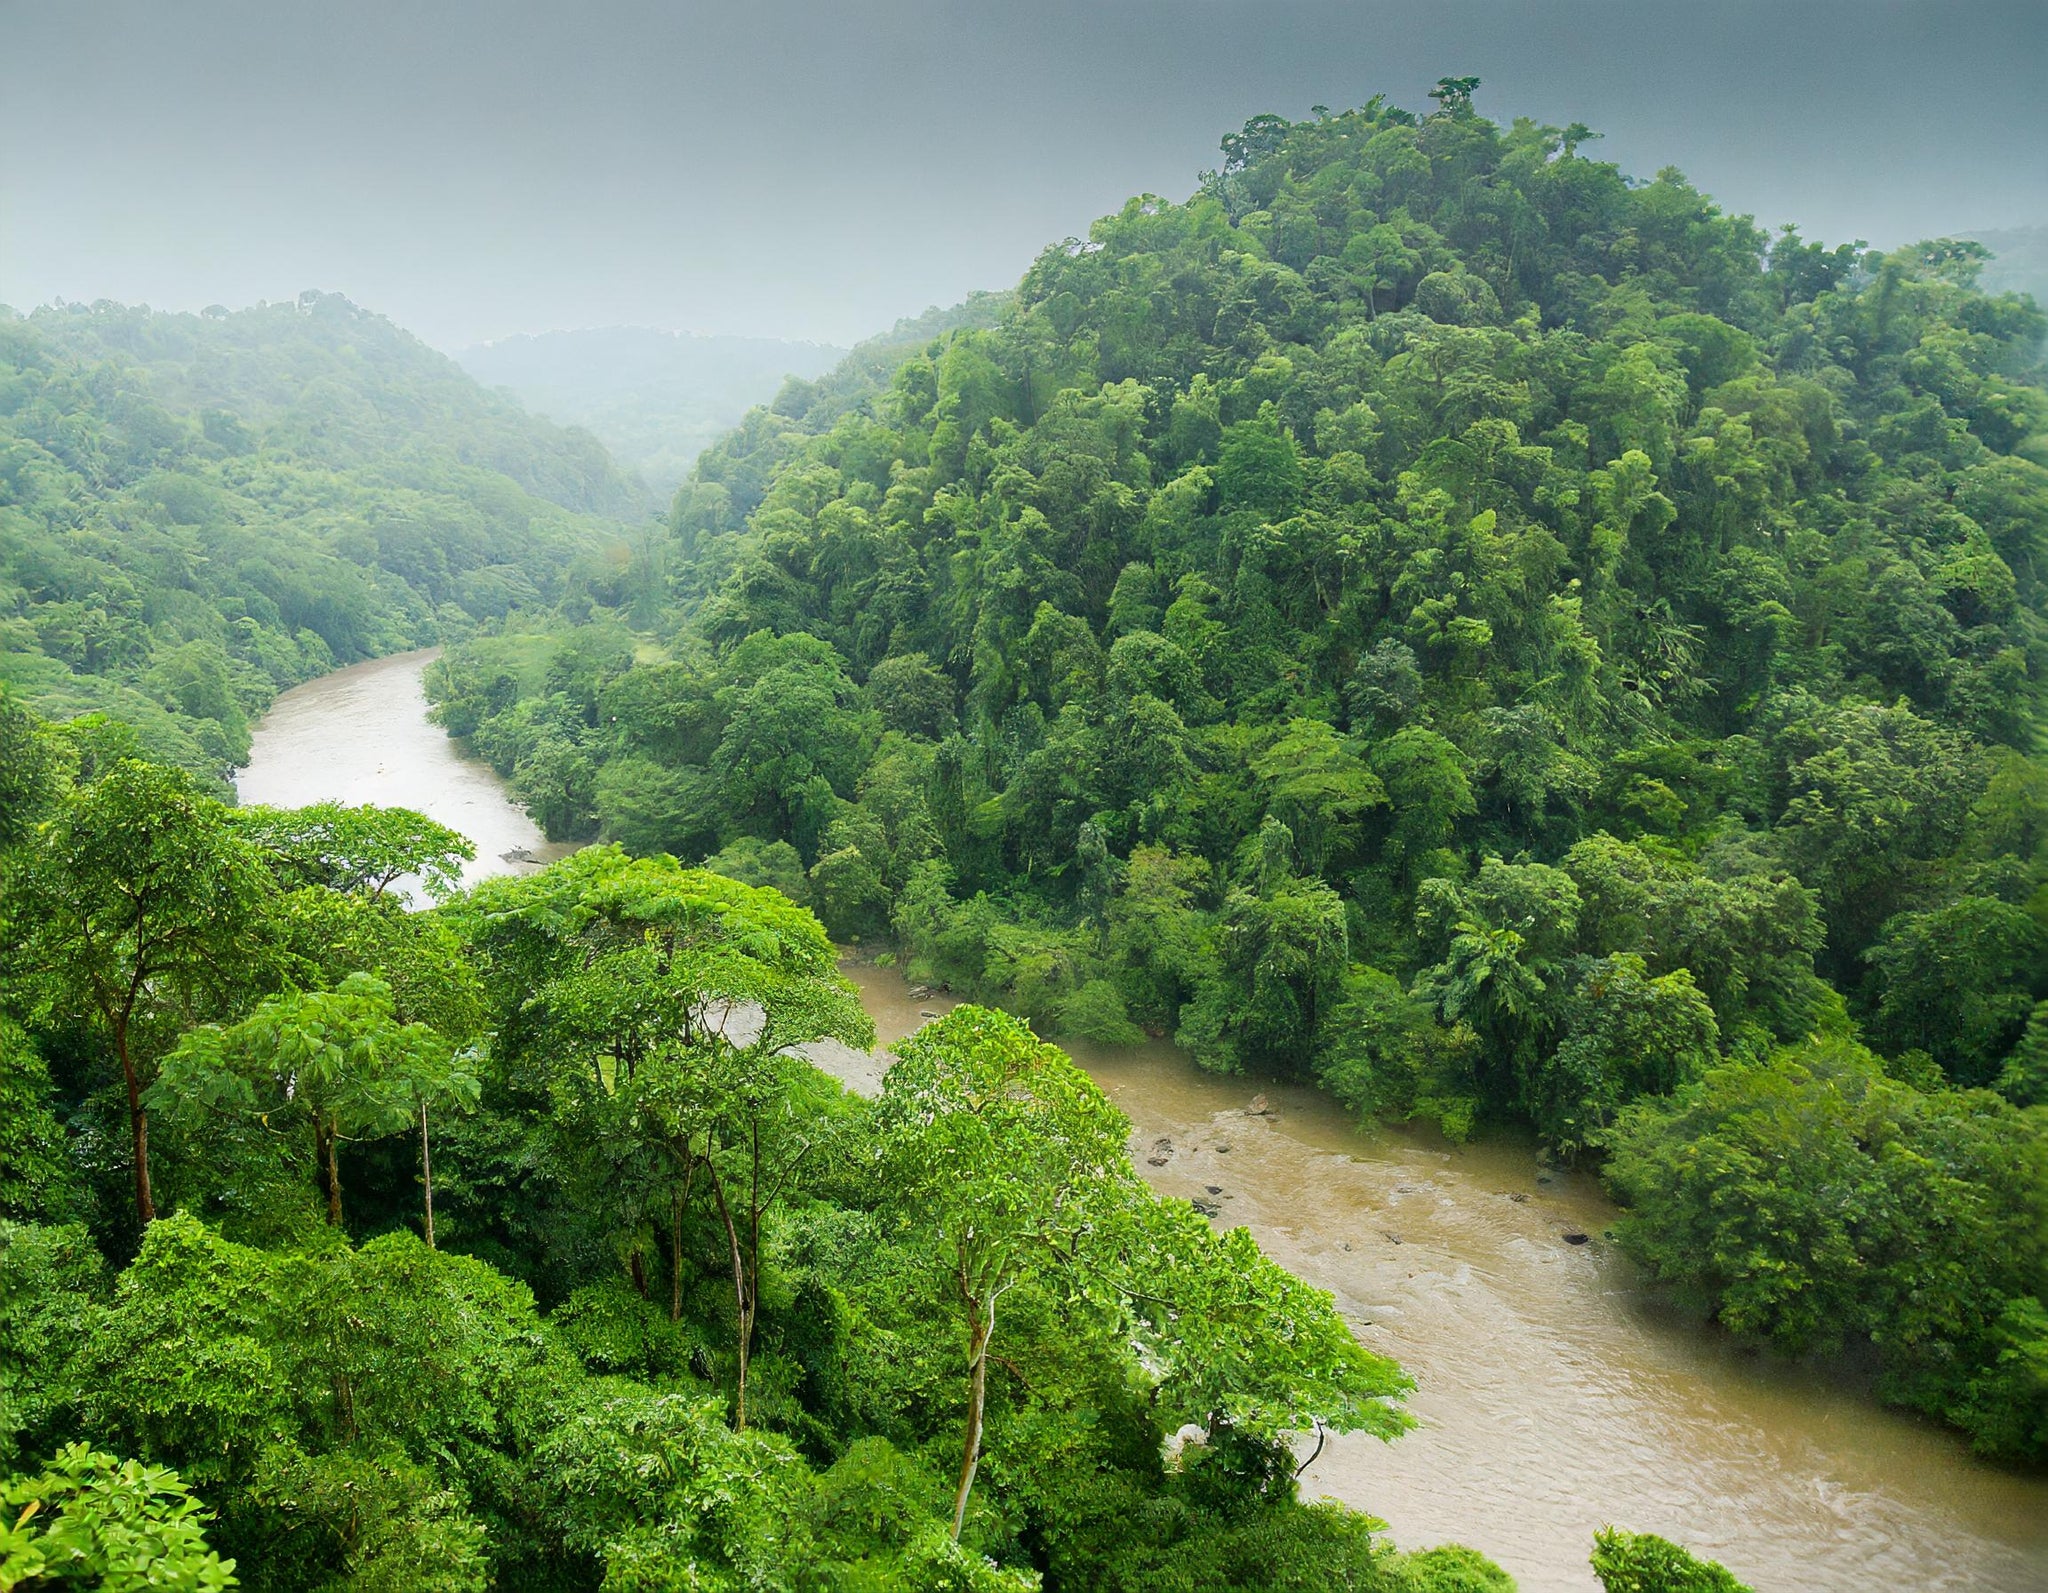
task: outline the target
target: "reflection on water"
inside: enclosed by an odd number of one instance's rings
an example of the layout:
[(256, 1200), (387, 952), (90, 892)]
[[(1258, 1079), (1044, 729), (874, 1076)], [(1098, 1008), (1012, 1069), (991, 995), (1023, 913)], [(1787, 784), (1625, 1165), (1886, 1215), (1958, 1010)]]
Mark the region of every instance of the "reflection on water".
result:
[[(1131, 1119), (1139, 1169), (1164, 1193), (1215, 1200), (1222, 1222), (1247, 1224), (1279, 1261), (1334, 1293), (1366, 1343), (1398, 1359), (1419, 1385), (1408, 1403), (1421, 1427), (1393, 1444), (1334, 1438), (1304, 1477), (1304, 1486), (1385, 1518), (1404, 1546), (1466, 1540), (1501, 1561), (1531, 1593), (1595, 1588), (1585, 1561), (1593, 1529), (1609, 1522), (1672, 1536), (1722, 1560), (1763, 1593), (2039, 1593), (2048, 1588), (2048, 1484), (1978, 1465), (1948, 1433), (1881, 1411), (1853, 1388), (1732, 1349), (1726, 1339), (1655, 1311), (1628, 1265), (1600, 1236), (1614, 1213), (1588, 1178), (1562, 1174), (1546, 1182), (1526, 1146), (1450, 1145), (1424, 1133), (1358, 1131), (1324, 1096), (1266, 1086), (1270, 1115), (1247, 1115), (1255, 1086), (1205, 1074), (1166, 1044), (1119, 1050), (1072, 1049)], [(353, 667), (284, 694), (258, 729), (243, 798), (288, 806), (326, 799), (414, 807), (473, 837), (480, 853), (467, 878), (525, 866), (505, 854), (557, 857), (486, 766), (463, 759), (425, 716), (418, 680), (430, 652)], [(884, 1047), (953, 1004), (941, 994), (913, 993), (894, 969), (850, 965)], [(816, 1059), (859, 1088), (878, 1088), (883, 1059), (822, 1045)]]
[(478, 856), (463, 869), (464, 885), (495, 874), (529, 869), (573, 852), (573, 844), (548, 842), (525, 812), (508, 799), (503, 782), (485, 763), (462, 757), (442, 729), (430, 723), (420, 677), (439, 649), (426, 649), (358, 664), (288, 690), (278, 697), (254, 732), (251, 762), (236, 780), (242, 802), (292, 808), (323, 801), (411, 808), (471, 838)]

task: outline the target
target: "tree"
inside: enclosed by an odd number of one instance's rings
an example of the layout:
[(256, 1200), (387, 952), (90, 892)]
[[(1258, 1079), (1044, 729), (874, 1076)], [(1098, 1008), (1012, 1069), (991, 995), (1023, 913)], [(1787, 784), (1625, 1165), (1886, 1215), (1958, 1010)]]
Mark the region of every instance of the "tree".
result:
[[(741, 648), (772, 642), (782, 656), (757, 648), (763, 660), (775, 659), (757, 678), (743, 680), (732, 688), (728, 723), (710, 763), (734, 823), (771, 840), (793, 836), (804, 786), (816, 774), (836, 793), (850, 797), (875, 745), (874, 711), (865, 708), (839, 657), (829, 646), (804, 638), (750, 638)], [(737, 667), (751, 667), (743, 657)]]
[(1403, 988), (1401, 981), (1376, 968), (1353, 964), (1344, 977), (1337, 1000), (1320, 1028), (1315, 1068), (1317, 1078), (1341, 1102), (1369, 1122), (1384, 1118), (1418, 1116), (1435, 1120), (1452, 1140), (1468, 1139), (1480, 1103), (1474, 1064), (1477, 1039), (1469, 1025), (1440, 1023), (1426, 1002)]
[(27, 1457), (51, 1454), (77, 1427), (77, 1406), (85, 1385), (79, 1355), (105, 1302), (109, 1280), (106, 1264), (83, 1226), (0, 1222), (0, 1462), (12, 1467)]
[(1718, 1028), (1713, 1011), (1685, 969), (1651, 978), (1643, 959), (1627, 952), (1587, 962), (1563, 1017), (1564, 1037), (1554, 1054), (1540, 1065), (1534, 1088), (1533, 1114), (1540, 1132), (1568, 1156), (1595, 1142), (1623, 1104), (1645, 1093), (1666, 1094), (1704, 1072), (1718, 1060)]
[(1793, 1355), (1862, 1341), (1876, 1347), (1889, 1397), (1962, 1424), (1990, 1452), (2033, 1455), (2048, 1429), (2048, 1387), (2027, 1377), (2027, 1335), (2013, 1332), (2040, 1283), (2045, 1147), (2026, 1115), (1988, 1091), (1919, 1091), (1886, 1075), (1875, 1056), (1838, 1038), (1785, 1048), (1760, 1066), (1718, 1065), (1667, 1100), (1648, 1096), (1623, 1109), (1606, 1137), (1608, 1181), (1630, 1210), (1614, 1229), (1622, 1246), (1658, 1276), (1705, 1303), (1732, 1332), (1764, 1338)]
[(81, 1351), (81, 1420), (110, 1443), (173, 1464), (221, 1512), (215, 1540), (273, 1581), (325, 1586), (349, 1568), (371, 1586), (422, 1586), (440, 1593), (475, 1593), (485, 1580), (487, 1544), (478, 1517), (497, 1517), (502, 1552), (518, 1553), (504, 1512), (513, 1497), (548, 1484), (524, 1477), (512, 1452), (521, 1435), (539, 1435), (578, 1380), (573, 1363), (549, 1345), (530, 1292), (471, 1257), (430, 1251), (411, 1233), (387, 1233), (357, 1249), (338, 1242), (303, 1251), (237, 1246), (182, 1212), (152, 1225), (110, 1304), (98, 1313)]
[(1381, 782), (1350, 745), (1322, 720), (1296, 719), (1288, 723), (1270, 747), (1251, 762), (1251, 769), (1267, 786), (1271, 810), (1290, 830), (1307, 872), (1321, 874), (1327, 864), (1349, 857), (1363, 819), (1372, 809), (1385, 805), (1388, 796)]
[(1347, 927), (1342, 899), (1323, 881), (1301, 879), (1293, 872), (1291, 835), (1286, 826), (1269, 816), (1260, 830), (1256, 889), (1235, 888), (1226, 899), (1215, 938), (1216, 971), (1184, 1013), (1180, 1038), (1204, 1064), (1227, 1072), (1248, 1066), (1284, 1071), (1301, 1068), (1310, 1054), (1319, 1019), (1347, 964)]
[[(1522, 933), (1475, 916), (1458, 919), (1444, 960), (1418, 975), (1414, 993), (1438, 1010), (1447, 1023), (1467, 1025), (1480, 1036), (1492, 1061), (1492, 1092), (1497, 1106), (1525, 1091), (1551, 1031), (1551, 988), (1544, 963), (1531, 955), (1528, 939)], [(1500, 1062), (1508, 1065), (1505, 1078), (1501, 1076)]]
[(631, 860), (615, 847), (593, 847), (537, 876), (489, 881), (461, 907), (474, 943), (495, 955), (510, 982), (497, 993), (512, 1009), (498, 1030), (500, 1059), (532, 1065), (548, 1082), (566, 1161), (582, 1166), (586, 1197), (609, 1208), (636, 1269), (642, 1223), (658, 1221), (669, 1239), (672, 1317), (681, 1314), (686, 1208), (701, 1184), (713, 1207), (733, 1285), (736, 1353), (735, 1428), (746, 1428), (748, 1369), (759, 1298), (763, 1219), (784, 1196), (816, 1133), (798, 1119), (806, 1068), (788, 1053), (827, 1036), (857, 1046), (872, 1045), (873, 1031), (816, 917), (777, 893), (678, 865), (673, 858)]
[(1250, 510), (1270, 523), (1285, 521), (1299, 505), (1304, 477), (1295, 444), (1272, 417), (1241, 422), (1226, 429), (1215, 475), (1218, 491), (1226, 507)]
[(38, 717), (20, 705), (6, 689), (0, 685), (0, 854), (29, 838), (36, 822), (55, 804), (63, 785), (63, 763), (58, 743)]
[(459, 885), (462, 864), (475, 856), (474, 844), (462, 835), (412, 810), (365, 805), (353, 807), (329, 802), (292, 809), (253, 807), (232, 809), (234, 826), (260, 849), (275, 876), (287, 888), (314, 884), (339, 892), (362, 892), (376, 900), (402, 878), (415, 878), (428, 898), (443, 898)]
[(893, 655), (877, 663), (868, 675), (867, 686), (880, 712), (883, 724), (891, 730), (936, 741), (955, 728), (955, 690), (952, 682), (935, 667), (925, 653), (913, 652)]
[(1209, 966), (1204, 920), (1196, 904), (1208, 885), (1209, 867), (1203, 858), (1178, 854), (1163, 846), (1135, 846), (1122, 869), (1118, 892), (1107, 906), (1109, 951), (1120, 982), (1143, 1022), (1160, 1025), (1168, 1024)]
[(1582, 905), (1575, 883), (1566, 872), (1543, 864), (1510, 864), (1489, 856), (1469, 884), (1430, 878), (1417, 893), (1416, 920), (1421, 941), (1441, 959), (1417, 973), (1413, 993), (1436, 1007), (1448, 1022), (1468, 1024), (1483, 1041), (1484, 1079), (1495, 1106), (1531, 1107), (1534, 1078), (1554, 1036), (1561, 996), (1562, 968), (1572, 952)]
[(1429, 96), (1439, 104), (1439, 114), (1449, 116), (1472, 115), (1472, 96), (1481, 84), (1480, 78), (1468, 76), (1456, 78), (1440, 78)]
[(1001, 1300), (1026, 1277), (1062, 1266), (1103, 1203), (1118, 1196), (1129, 1174), (1124, 1147), (1129, 1127), (1120, 1113), (1059, 1049), (1040, 1041), (1017, 1019), (983, 1008), (963, 1005), (901, 1043), (885, 1080), (880, 1112), (891, 1200), (933, 1233), (966, 1341), (967, 1411), (951, 1534), (958, 1541), (980, 1460), (989, 1356)]
[(342, 1226), (343, 1206), (338, 1147), (344, 1141), (394, 1134), (418, 1125), (421, 1133), (424, 1230), (432, 1247), (432, 1166), (427, 1136), (429, 1111), (437, 1106), (475, 1107), (481, 1090), (475, 1075), (453, 1057), (447, 1041), (424, 1024), (395, 1021), (390, 985), (372, 975), (355, 972), (330, 992), (295, 992), (263, 1001), (250, 1016), (227, 1028), (209, 1024), (189, 1032), (166, 1060), (148, 1098), (151, 1105), (188, 1112), (220, 1114), (272, 1128), (272, 1118), (310, 1128), (330, 1225)]
[(0, 1015), (0, 1219), (28, 1221), (62, 1220), (71, 1217), (80, 1205), (77, 1171), (63, 1127), (56, 1117), (48, 1067), (34, 1045), (12, 1021)]
[(253, 847), (235, 833), (222, 805), (199, 793), (190, 775), (129, 759), (71, 795), (14, 863), (9, 920), (31, 964), (42, 976), (41, 1004), (52, 1011), (76, 1011), (95, 1024), (112, 1049), (126, 1086), (137, 1216), (145, 1224), (154, 1219), (145, 1095), (171, 1032), (254, 981), (269, 953), (262, 936), (261, 914), (272, 884)]
[(1101, 1278), (1122, 1300), (1128, 1324), (1156, 1383), (1161, 1426), (1199, 1425), (1213, 1454), (1266, 1486), (1277, 1470), (1291, 1490), (1294, 1469), (1287, 1441), (1306, 1431), (1366, 1432), (1389, 1441), (1413, 1425), (1396, 1403), (1411, 1385), (1396, 1364), (1361, 1347), (1328, 1293), (1310, 1287), (1271, 1261), (1242, 1226), (1218, 1232), (1189, 1204), (1136, 1193), (1102, 1219), (1102, 1233), (1089, 1238)]
[(1410, 867), (1426, 853), (1449, 844), (1458, 821), (1477, 812), (1463, 756), (1449, 740), (1422, 727), (1407, 727), (1372, 747), (1368, 760), (1384, 788), (1393, 812), (1392, 845), (1402, 862)]
[(1606, 1593), (1753, 1593), (1718, 1563), (1699, 1559), (1680, 1546), (1653, 1534), (1636, 1534), (1609, 1527), (1596, 1532), (1591, 1564)]
[(1783, 738), (1791, 755), (1787, 772), (1788, 796), (1777, 826), (1786, 858), (1800, 879), (1820, 893), (1835, 961), (1846, 964), (1849, 949), (1868, 943), (1928, 871), (1930, 861), (1949, 850), (1960, 836), (1969, 805), (1980, 787), (1978, 762), (1951, 728), (1926, 720), (1902, 702), (1894, 706), (1849, 705), (1802, 719), (1787, 729)]
[(2020, 1041), (2038, 999), (2048, 995), (2048, 930), (2018, 906), (1982, 897), (1966, 897), (1936, 912), (1903, 914), (1888, 923), (1879, 942), (1865, 953), (1880, 989), (1871, 1027), (1873, 1042), (1892, 1055), (1914, 1049), (1927, 1052), (1951, 1079), (1964, 1087), (1985, 1087), (1996, 1080), (2001, 1063)]

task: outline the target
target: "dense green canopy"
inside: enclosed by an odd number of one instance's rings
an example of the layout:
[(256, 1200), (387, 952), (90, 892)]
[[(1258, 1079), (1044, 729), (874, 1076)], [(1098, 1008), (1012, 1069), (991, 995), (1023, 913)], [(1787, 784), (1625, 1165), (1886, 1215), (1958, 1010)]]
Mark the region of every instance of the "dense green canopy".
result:
[[(788, 1593), (1504, 1589), (1498, 1568), (1456, 1546), (1397, 1556), (1369, 1517), (1297, 1499), (1294, 1436), (1323, 1427), (1397, 1436), (1404, 1377), (1357, 1342), (1333, 1300), (1133, 1175), (1122, 1114), (1040, 1031), (1118, 1042), (1173, 1032), (1207, 1067), (1318, 1080), (1361, 1112), (1527, 1134), (1600, 1166), (1629, 1209), (1616, 1237), (1730, 1329), (1788, 1349), (1870, 1348), (1884, 1392), (2017, 1461), (2048, 1455), (2048, 768), (2042, 753), (2048, 432), (2038, 308), (1976, 287), (1982, 249), (1944, 240), (1886, 255), (1764, 235), (1667, 172), (1641, 183), (1584, 156), (1587, 130), (1485, 122), (1456, 78), (1423, 118), (1388, 106), (1248, 123), (1185, 205), (1147, 196), (1044, 254), (1017, 289), (905, 327), (747, 418), (630, 547), (609, 520), (631, 500), (594, 443), (532, 421), (344, 299), (175, 318), (103, 305), (0, 321), (0, 1276), (0, 1454), (10, 1469), (0, 1577), (277, 1589), (776, 1589)], [(272, 691), (336, 662), (422, 641), (459, 641), (433, 676), (443, 723), (497, 762), (550, 833), (616, 843), (407, 912), (398, 879), (446, 895), (468, 843), (415, 813), (232, 810), (218, 788)], [(800, 1048), (873, 1038), (830, 938), (895, 936), (918, 973), (978, 999), (905, 1043), (878, 1102), (847, 1095)], [(1602, 1531), (1592, 1566), (1611, 1590), (1740, 1585), (1659, 1537)]]
[[(1208, 1066), (1320, 1078), (1365, 1113), (1531, 1125), (1563, 1154), (1597, 1156), (1632, 1100), (1662, 1101), (1727, 1063), (1756, 1078), (1784, 1048), (1860, 1034), (1901, 1089), (2003, 1091), (1971, 1108), (2037, 1136), (2048, 1007), (2048, 766), (2040, 758), (2048, 664), (2048, 413), (2039, 307), (1977, 286), (1984, 248), (1944, 239), (1886, 254), (1762, 233), (1666, 170), (1643, 182), (1588, 156), (1587, 131), (1485, 121), (1457, 79), (1422, 118), (1389, 105), (1248, 123), (1185, 204), (1147, 195), (1041, 255), (993, 323), (948, 330), (822, 409), (801, 384), (710, 451), (675, 500), (669, 610), (507, 624), (453, 652), (436, 683), (445, 720), (497, 760), (554, 835), (601, 835), (805, 892), (834, 934), (900, 937), (918, 974), (1098, 1041), (1172, 1033)], [(1978, 1270), (2021, 1315), (1974, 1307), (1943, 1329), (1948, 1378), (1918, 1369), (1894, 1385), (2000, 1447), (1968, 1390), (2040, 1294), (2042, 1255), (2024, 1181), (1981, 1193), (2016, 1224)], [(1645, 1113), (1629, 1131), (1683, 1148), (1694, 1116)], [(1708, 1301), (1739, 1325), (1740, 1277), (1718, 1275)]]
[(638, 517), (640, 497), (588, 435), (561, 431), (484, 391), (446, 359), (340, 296), (309, 293), (295, 302), (184, 316), (108, 304), (47, 307), (24, 319), (0, 310), (0, 681), (52, 716), (101, 709), (132, 725), (150, 752), (216, 778), (247, 758), (249, 725), (277, 690), (346, 662), (460, 636), (518, 604), (559, 599), (572, 569), (602, 570), (598, 555), (625, 540), (617, 519)]

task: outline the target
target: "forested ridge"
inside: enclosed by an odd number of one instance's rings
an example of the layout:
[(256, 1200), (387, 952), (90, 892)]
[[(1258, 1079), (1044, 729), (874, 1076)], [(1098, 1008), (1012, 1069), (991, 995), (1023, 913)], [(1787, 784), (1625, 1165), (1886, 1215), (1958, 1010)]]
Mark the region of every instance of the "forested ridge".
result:
[[(1017, 289), (903, 325), (755, 413), (703, 457), (663, 526), (620, 535), (634, 495), (591, 440), (526, 418), (378, 319), (331, 295), (229, 316), (63, 308), (1, 323), (0, 662), (0, 1555), (0, 1586), (357, 1589), (1504, 1593), (1511, 1580), (1468, 1548), (1400, 1553), (1370, 1516), (1298, 1498), (1301, 1459), (1325, 1429), (1399, 1439), (1407, 1378), (1250, 1238), (1136, 1177), (1125, 1116), (1045, 1035), (1174, 1036), (1211, 1069), (1317, 1081), (1364, 1116), (1523, 1136), (1599, 1170), (1627, 1207), (1614, 1237), (1726, 1329), (1798, 1354), (1848, 1349), (1882, 1369), (1881, 1391), (2019, 1465), (2047, 1452), (2048, 768), (2041, 760), (2048, 437), (2037, 307), (1976, 289), (1981, 249), (1946, 241), (1888, 254), (1762, 235), (1667, 172), (1641, 183), (1590, 157), (1591, 132), (1483, 119), (1460, 78), (1421, 116), (1389, 105), (1248, 123), (1184, 205), (1148, 196), (1043, 254)], [(271, 691), (335, 662), (425, 640), (452, 643), (432, 679), (444, 723), (504, 769), (548, 832), (597, 842), (547, 870), (455, 891), (468, 842), (404, 810), (235, 806), (221, 782)], [(874, 1040), (833, 939), (895, 955), (971, 1000), (902, 1043), (874, 1100), (844, 1092), (803, 1048)], [(1741, 1593), (1733, 1576), (1656, 1537), (1606, 1529), (1591, 1562), (1609, 1593)]]
[(293, 302), (186, 316), (107, 304), (46, 306), (26, 318), (0, 311), (0, 682), (53, 717), (105, 710), (135, 727), (149, 752), (216, 780), (248, 757), (248, 727), (277, 690), (337, 666), (396, 649), (458, 638), (519, 604), (554, 604), (573, 569), (603, 590), (603, 570), (640, 514), (638, 493), (588, 435), (556, 429), (485, 392), (448, 360), (339, 295), (310, 293)]
[(1983, 247), (1946, 239), (1887, 253), (1766, 234), (1667, 171), (1641, 182), (1596, 159), (1589, 130), (1488, 122), (1456, 79), (1423, 117), (1389, 105), (1248, 123), (1185, 204), (1145, 195), (1039, 257), (993, 325), (949, 332), (822, 410), (802, 383), (709, 452), (675, 500), (664, 592), (578, 625), (510, 624), (451, 653), (437, 678), (444, 722), (498, 762), (551, 833), (676, 854), (811, 903), (834, 935), (900, 940), (916, 975), (1100, 1042), (1171, 1033), (1210, 1068), (1316, 1079), (1368, 1116), (1426, 1118), (1455, 1136), (1517, 1123), (1602, 1170), (1629, 1206), (1622, 1242), (1731, 1329), (1797, 1352), (1867, 1346), (1889, 1397), (1955, 1421), (1988, 1453), (2039, 1458), (2048, 1442), (2048, 1316), (2041, 1307), (2048, 1037), (2048, 772), (2041, 749), (2048, 446), (2039, 307), (1976, 287)]
[[(1134, 1176), (1125, 1118), (1068, 1058), (1011, 1015), (967, 1006), (900, 1045), (879, 1100), (850, 1096), (801, 1054), (814, 1040), (870, 1045), (874, 1034), (816, 916), (777, 892), (611, 846), (455, 895), (469, 841), (403, 809), (238, 806), (226, 781), (273, 691), (344, 661), (545, 615), (552, 628), (619, 613), (662, 629), (671, 550), (620, 525), (635, 497), (593, 442), (518, 413), (383, 320), (329, 294), (232, 315), (61, 306), (5, 322), (0, 813), (0, 1588), (41, 1588), (926, 1590), (1343, 1588), (1427, 1593), (1511, 1585), (1469, 1549), (1398, 1554), (1371, 1517), (1297, 1498), (1295, 1439), (1323, 1430), (1398, 1436), (1406, 1377), (1360, 1345), (1330, 1299)], [(991, 300), (896, 329), (791, 401), (791, 439), (860, 409), (910, 345), (998, 318)], [(1692, 1561), (1662, 1540), (1608, 1535), (1597, 1548), (1621, 1567)]]

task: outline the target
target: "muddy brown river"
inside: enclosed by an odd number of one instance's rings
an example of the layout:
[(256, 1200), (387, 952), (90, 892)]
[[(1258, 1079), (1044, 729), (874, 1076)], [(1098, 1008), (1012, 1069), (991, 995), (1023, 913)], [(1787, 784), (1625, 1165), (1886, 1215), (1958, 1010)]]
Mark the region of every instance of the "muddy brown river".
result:
[[(1131, 1119), (1140, 1170), (1165, 1194), (1214, 1200), (1222, 1223), (1245, 1223), (1278, 1260), (1334, 1294), (1366, 1344), (1398, 1360), (1418, 1384), (1408, 1403), (1420, 1426), (1393, 1444), (1334, 1437), (1302, 1477), (1307, 1495), (1328, 1495), (1386, 1520), (1402, 1546), (1467, 1541), (1501, 1562), (1529, 1593), (1597, 1588), (1585, 1561), (1594, 1528), (1609, 1523), (1666, 1534), (1721, 1560), (1762, 1593), (2041, 1593), (2048, 1588), (2048, 1482), (1980, 1464), (1947, 1432), (1880, 1409), (1848, 1379), (1738, 1351), (1722, 1335), (1670, 1314), (1601, 1235), (1614, 1210), (1582, 1174), (1544, 1180), (1526, 1144), (1450, 1145), (1427, 1133), (1361, 1129), (1318, 1093), (1207, 1075), (1168, 1045), (1072, 1051)], [(253, 761), (239, 783), (245, 799), (288, 805), (330, 799), (416, 807), (478, 841), (471, 879), (556, 856), (486, 766), (463, 759), (424, 715), (419, 676), (432, 653), (413, 653), (353, 667), (284, 693), (257, 731)], [(914, 994), (896, 969), (848, 963), (885, 1046), (951, 1003), (941, 995)], [(818, 1059), (856, 1088), (875, 1088), (883, 1061), (835, 1049)], [(1162, 1139), (1172, 1143), (1163, 1168), (1148, 1163)], [(1245, 1110), (1262, 1091), (1268, 1114)]]

